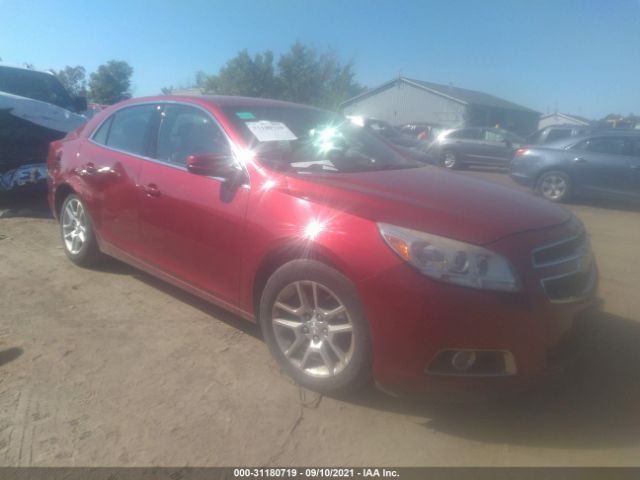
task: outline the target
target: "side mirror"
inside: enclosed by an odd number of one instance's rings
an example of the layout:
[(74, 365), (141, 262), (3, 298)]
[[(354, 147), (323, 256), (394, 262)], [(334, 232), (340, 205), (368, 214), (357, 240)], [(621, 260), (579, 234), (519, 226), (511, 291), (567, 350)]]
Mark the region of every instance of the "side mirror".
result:
[(189, 172), (199, 175), (221, 177), (226, 178), (238, 171), (233, 165), (233, 159), (230, 155), (217, 153), (207, 153), (205, 154), (197, 154), (189, 155), (186, 160), (186, 167)]
[(88, 107), (87, 98), (82, 96), (78, 96), (73, 98), (74, 111), (78, 113), (86, 111)]

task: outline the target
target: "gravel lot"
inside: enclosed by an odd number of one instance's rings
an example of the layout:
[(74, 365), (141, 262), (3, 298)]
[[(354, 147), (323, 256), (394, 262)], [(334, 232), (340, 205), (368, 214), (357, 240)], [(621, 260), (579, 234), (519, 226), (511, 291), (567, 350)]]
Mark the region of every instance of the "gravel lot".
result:
[[(640, 465), (640, 260), (640, 211), (623, 204), (593, 202), (569, 205), (589, 229), (601, 272), (601, 294), (606, 304), (596, 345), (571, 378), (521, 398), (481, 404), (449, 405), (391, 398), (372, 389), (347, 400), (328, 398), (299, 389), (281, 373), (271, 358), (256, 326), (113, 260), (98, 272), (75, 267), (64, 256), (55, 221), (48, 217), (37, 199), (20, 199), (10, 204), (0, 204), (0, 352), (0, 466), (262, 465)], [(464, 172), (494, 181), (512, 183), (504, 174), (489, 172)]]

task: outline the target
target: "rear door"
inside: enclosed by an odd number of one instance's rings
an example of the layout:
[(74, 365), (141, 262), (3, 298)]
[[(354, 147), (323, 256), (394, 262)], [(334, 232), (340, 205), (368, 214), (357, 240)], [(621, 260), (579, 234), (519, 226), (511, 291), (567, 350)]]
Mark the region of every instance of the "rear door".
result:
[(448, 148), (454, 151), (462, 162), (469, 162), (474, 163), (481, 159), (481, 152), (480, 148), (483, 142), (481, 135), (481, 130), (477, 128), (465, 128), (453, 131), (446, 136), (447, 144), (444, 148)]
[(629, 153), (627, 139), (621, 136), (597, 136), (582, 141), (572, 147), (570, 159), (573, 177), (580, 187), (598, 193), (632, 195), (631, 175), (633, 171), (633, 158)]
[(81, 164), (79, 172), (88, 188), (84, 196), (100, 239), (131, 254), (137, 254), (141, 248), (138, 239), (138, 184), (140, 171), (146, 154), (154, 117), (157, 107), (154, 103), (127, 107), (119, 110), (106, 119), (85, 144), (80, 152)]
[(628, 147), (628, 151), (630, 158), (630, 167), (631, 171), (629, 175), (630, 189), (630, 194), (636, 198), (640, 198), (640, 136), (636, 137), (627, 138)]
[(144, 162), (140, 177), (141, 194), (140, 221), (141, 242), (145, 245), (144, 260), (168, 274), (233, 305), (237, 304), (240, 278), (240, 265), (244, 241), (244, 222), (249, 192), (248, 183), (233, 185), (223, 179), (190, 173), (186, 168), (186, 158), (193, 154), (217, 153), (231, 156), (230, 143), (217, 121), (210, 113), (192, 105), (173, 103), (163, 105), (153, 160)]

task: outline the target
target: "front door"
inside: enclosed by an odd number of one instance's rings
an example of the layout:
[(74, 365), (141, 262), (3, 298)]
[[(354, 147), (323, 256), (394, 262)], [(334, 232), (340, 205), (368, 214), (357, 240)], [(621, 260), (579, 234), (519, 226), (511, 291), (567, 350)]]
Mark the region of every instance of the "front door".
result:
[(180, 104), (168, 104), (163, 107), (154, 156), (156, 160), (145, 162), (140, 175), (140, 239), (145, 245), (145, 261), (177, 278), (233, 304), (237, 304), (239, 291), (241, 257), (244, 247), (244, 226), (249, 190), (247, 183), (230, 186), (225, 180), (191, 173), (186, 168), (186, 158), (191, 154), (216, 153), (231, 154), (230, 144), (217, 122), (209, 113), (196, 107)]
[(632, 159), (627, 150), (627, 142), (624, 137), (606, 136), (589, 138), (571, 148), (571, 159), (573, 175), (579, 185), (583, 188), (597, 193), (630, 195), (632, 188), (630, 179), (632, 171)]

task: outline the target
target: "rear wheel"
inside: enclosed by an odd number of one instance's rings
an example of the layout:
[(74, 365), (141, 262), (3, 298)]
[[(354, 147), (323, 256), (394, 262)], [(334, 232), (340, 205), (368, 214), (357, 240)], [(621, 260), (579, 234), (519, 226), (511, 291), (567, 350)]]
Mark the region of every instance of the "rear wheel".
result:
[(295, 260), (286, 264), (276, 271), (268, 281), (263, 293), (260, 305), (260, 323), (265, 340), (278, 363), (296, 382), (308, 388), (326, 393), (344, 393), (359, 388), (370, 378), (371, 362), (371, 345), (368, 324), (354, 288), (350, 281), (340, 273), (324, 264), (313, 260)]
[(103, 257), (99, 250), (91, 222), (85, 207), (79, 197), (74, 194), (70, 194), (64, 201), (61, 209), (60, 218), (60, 227), (64, 250), (68, 258), (78, 265), (87, 267), (95, 264)]
[(448, 169), (457, 169), (461, 167), (458, 157), (456, 153), (450, 150), (445, 150), (442, 155), (442, 166)]
[(536, 191), (542, 196), (547, 199), (556, 202), (566, 201), (571, 196), (572, 185), (570, 177), (565, 173), (561, 171), (549, 171), (542, 174), (538, 180), (536, 187)]

